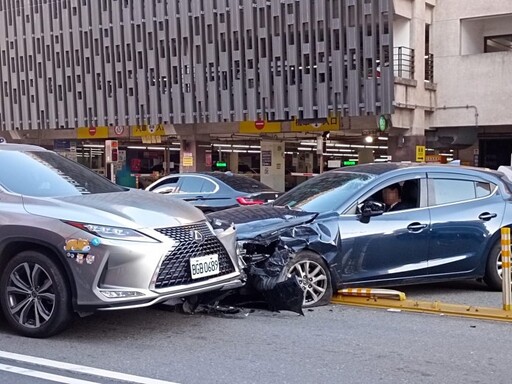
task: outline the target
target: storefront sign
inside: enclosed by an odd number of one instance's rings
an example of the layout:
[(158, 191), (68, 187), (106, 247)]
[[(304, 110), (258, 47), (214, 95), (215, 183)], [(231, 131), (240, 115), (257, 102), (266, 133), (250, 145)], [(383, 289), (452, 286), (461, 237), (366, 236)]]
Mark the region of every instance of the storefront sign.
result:
[(53, 147), (54, 151), (70, 151), (71, 149), (71, 140), (67, 140), (55, 139), (54, 141), (54, 145)]
[(142, 125), (132, 126), (131, 129), (131, 135), (135, 137), (157, 136), (161, 136), (166, 134), (164, 125), (162, 124), (158, 124), (156, 125)]

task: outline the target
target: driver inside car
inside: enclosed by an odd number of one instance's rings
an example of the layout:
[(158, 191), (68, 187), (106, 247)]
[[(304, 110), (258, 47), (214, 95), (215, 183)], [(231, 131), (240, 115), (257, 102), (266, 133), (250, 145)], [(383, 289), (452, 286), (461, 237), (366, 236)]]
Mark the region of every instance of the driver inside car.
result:
[(395, 183), (383, 189), (382, 193), (383, 201), (386, 205), (386, 210), (387, 212), (391, 211), (395, 211), (413, 208), (412, 204), (402, 201), (402, 189), (399, 183)]

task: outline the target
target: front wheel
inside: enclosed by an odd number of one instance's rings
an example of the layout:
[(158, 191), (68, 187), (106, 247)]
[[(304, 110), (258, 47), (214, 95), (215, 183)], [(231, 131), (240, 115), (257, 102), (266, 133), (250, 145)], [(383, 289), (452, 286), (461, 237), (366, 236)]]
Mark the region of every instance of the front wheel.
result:
[(299, 254), (292, 260), (291, 260), (288, 273), (291, 275), (293, 274), (297, 276), (301, 287), (304, 291), (304, 298), (303, 307), (311, 307), (324, 305), (330, 302), (332, 295), (332, 288), (329, 270), (324, 260), (316, 253), (309, 251), (304, 251)]
[(24, 251), (13, 257), (7, 264), (2, 272), (0, 280), (0, 305), (7, 321), (19, 334), (30, 337), (42, 338), (51, 336), (63, 330), (70, 323), (72, 315), (69, 290), (62, 272), (58, 265), (44, 254), (34, 251)]
[(490, 251), (488, 255), (485, 275), (484, 278), (484, 282), (488, 285), (490, 289), (498, 291), (502, 291), (502, 265), (501, 248), (501, 244), (498, 240), (493, 246)]

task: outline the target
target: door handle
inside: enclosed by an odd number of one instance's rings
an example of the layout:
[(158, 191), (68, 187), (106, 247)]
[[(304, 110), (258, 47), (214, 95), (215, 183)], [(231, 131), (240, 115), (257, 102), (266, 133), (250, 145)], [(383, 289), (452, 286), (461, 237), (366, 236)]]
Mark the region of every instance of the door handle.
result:
[(486, 221), (488, 221), (492, 219), (497, 217), (497, 215), (498, 214), (494, 213), (485, 212), (479, 215), (479, 219)]
[(416, 223), (412, 223), (407, 226), (407, 229), (412, 232), (418, 232), (426, 228), (427, 228), (427, 224), (422, 224), (418, 222), (414, 222)]

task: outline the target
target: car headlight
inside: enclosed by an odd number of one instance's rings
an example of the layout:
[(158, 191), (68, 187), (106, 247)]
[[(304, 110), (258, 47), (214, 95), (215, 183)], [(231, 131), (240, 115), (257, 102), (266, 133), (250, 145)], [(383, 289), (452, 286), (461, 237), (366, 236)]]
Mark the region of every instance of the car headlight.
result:
[(135, 230), (127, 228), (107, 226), (100, 225), (94, 224), (64, 221), (67, 224), (85, 231), (99, 237), (104, 238), (118, 240), (130, 241), (147, 242), (157, 243), (159, 241), (153, 238)]

